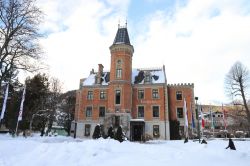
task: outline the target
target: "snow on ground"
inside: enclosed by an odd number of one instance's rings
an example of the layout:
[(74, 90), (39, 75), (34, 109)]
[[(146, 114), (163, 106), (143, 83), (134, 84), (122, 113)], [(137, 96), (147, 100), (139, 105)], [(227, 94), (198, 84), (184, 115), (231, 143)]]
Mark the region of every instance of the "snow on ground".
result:
[(37, 136), (25, 138), (21, 137), (12, 138), (10, 135), (0, 135), (0, 166), (100, 166), (111, 166), (115, 165), (120, 166), (189, 166), (194, 166), (198, 165), (205, 166), (250, 166), (250, 141), (233, 141), (237, 149), (236, 151), (225, 149), (228, 144), (228, 140), (209, 140), (207, 145), (189, 140), (190, 141), (184, 145), (183, 140), (177, 141), (153, 141), (145, 143), (124, 142), (120, 143), (114, 140), (108, 139), (91, 140), (75, 139), (68, 137), (41, 137)]

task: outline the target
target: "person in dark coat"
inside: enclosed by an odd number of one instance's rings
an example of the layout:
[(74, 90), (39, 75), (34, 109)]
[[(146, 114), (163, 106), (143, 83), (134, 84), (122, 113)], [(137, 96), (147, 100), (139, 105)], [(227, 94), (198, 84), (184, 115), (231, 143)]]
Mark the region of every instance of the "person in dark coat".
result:
[(207, 142), (204, 138), (201, 142), (201, 144), (207, 144)]
[(231, 138), (229, 138), (229, 143), (227, 147), (226, 148), (226, 149), (230, 148), (232, 150), (236, 150), (235, 146)]
[(187, 143), (188, 142), (188, 138), (186, 137), (184, 141), (184, 143)]

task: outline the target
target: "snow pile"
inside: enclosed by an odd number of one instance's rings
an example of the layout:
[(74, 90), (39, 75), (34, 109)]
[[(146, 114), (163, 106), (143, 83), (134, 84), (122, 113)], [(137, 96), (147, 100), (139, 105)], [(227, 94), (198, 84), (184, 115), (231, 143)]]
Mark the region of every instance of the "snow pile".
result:
[(234, 141), (237, 150), (235, 151), (224, 149), (228, 145), (228, 141), (222, 140), (218, 140), (208, 141), (207, 145), (202, 144), (190, 141), (184, 145), (183, 141), (154, 141), (143, 144), (130, 142), (119, 143), (118, 141), (106, 139), (91, 140), (73, 139), (69, 137), (45, 137), (41, 138), (37, 136), (36, 137), (22, 138), (24, 137), (13, 138), (7, 135), (0, 135), (0, 166), (60, 166), (110, 166), (114, 165), (125, 166), (143, 165), (144, 166), (181, 166), (193, 166), (197, 165), (208, 166), (245, 166), (250, 164), (250, 141)]

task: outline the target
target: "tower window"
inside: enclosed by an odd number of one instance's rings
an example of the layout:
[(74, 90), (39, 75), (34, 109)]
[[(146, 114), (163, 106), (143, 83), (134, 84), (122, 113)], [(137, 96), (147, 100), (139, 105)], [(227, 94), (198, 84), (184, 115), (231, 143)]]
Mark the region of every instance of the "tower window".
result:
[(123, 69), (119, 68), (117, 69), (116, 70), (116, 78), (121, 78), (122, 76), (122, 70)]
[(180, 91), (176, 91), (176, 100), (182, 100), (182, 92)]
[(117, 65), (121, 65), (121, 60), (119, 60), (121, 59), (117, 60)]
[(121, 104), (120, 97), (121, 99), (121, 91), (120, 90), (116, 90), (115, 93), (115, 104)]

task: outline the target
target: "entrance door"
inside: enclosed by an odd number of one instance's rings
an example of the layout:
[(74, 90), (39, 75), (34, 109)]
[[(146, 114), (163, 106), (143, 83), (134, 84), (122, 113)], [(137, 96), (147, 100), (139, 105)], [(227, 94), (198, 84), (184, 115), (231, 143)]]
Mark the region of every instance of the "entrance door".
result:
[(144, 134), (145, 130), (145, 123), (144, 121), (140, 121), (136, 120), (138, 121), (131, 121), (130, 124), (130, 132), (131, 130), (130, 136), (130, 140), (133, 141), (142, 141), (143, 139)]
[(133, 135), (134, 141), (142, 141), (143, 131), (143, 126), (141, 125), (134, 125), (133, 128), (133, 132), (134, 130)]

